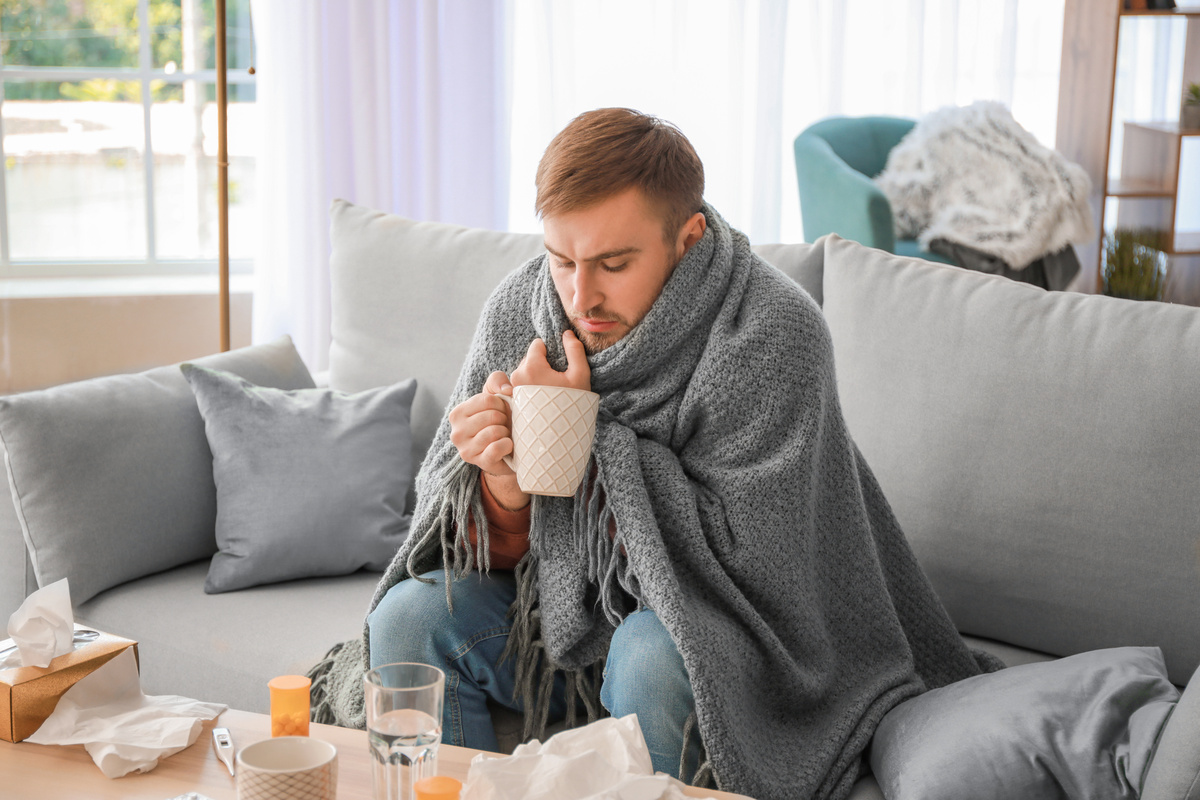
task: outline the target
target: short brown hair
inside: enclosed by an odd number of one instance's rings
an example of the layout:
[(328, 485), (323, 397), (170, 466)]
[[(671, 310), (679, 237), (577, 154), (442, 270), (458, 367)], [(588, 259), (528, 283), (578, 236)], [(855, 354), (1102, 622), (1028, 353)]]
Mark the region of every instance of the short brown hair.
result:
[(535, 207), (539, 217), (574, 211), (594, 205), (631, 187), (638, 187), (662, 216), (665, 239), (672, 241), (687, 220), (702, 208), (704, 183), (703, 165), (689, 141), (676, 126), (659, 118), (626, 108), (606, 108), (581, 113), (552, 140), (540, 161), (536, 176), (537, 194)]

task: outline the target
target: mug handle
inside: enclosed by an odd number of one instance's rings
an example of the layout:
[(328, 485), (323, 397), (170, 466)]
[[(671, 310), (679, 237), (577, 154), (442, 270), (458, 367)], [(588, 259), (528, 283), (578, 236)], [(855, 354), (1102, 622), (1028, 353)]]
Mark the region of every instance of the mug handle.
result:
[[(511, 397), (501, 394), (496, 394), (495, 396), (503, 400), (509, 405), (510, 411), (510, 418), (515, 417), (515, 401)], [(515, 472), (518, 470), (512, 454), (509, 454), (502, 457), (502, 460)], [(514, 442), (515, 449), (515, 438), (510, 426), (510, 437)]]

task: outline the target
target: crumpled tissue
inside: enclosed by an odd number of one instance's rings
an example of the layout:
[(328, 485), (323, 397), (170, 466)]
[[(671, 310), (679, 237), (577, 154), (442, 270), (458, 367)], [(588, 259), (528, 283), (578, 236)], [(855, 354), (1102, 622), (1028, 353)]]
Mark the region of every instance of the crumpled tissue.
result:
[(536, 740), (518, 746), (510, 757), (499, 758), (478, 755), (470, 765), (461, 800), (688, 800), (681, 790), (685, 784), (662, 773), (654, 774), (650, 756), (635, 715), (631, 714), (621, 718), (604, 718), (586, 726), (557, 733), (543, 744)]
[(26, 742), (41, 744), (64, 745), (82, 744), (106, 777), (117, 778), (134, 771), (146, 772), (154, 768), (160, 759), (173, 755), (194, 743), (202, 730), (202, 721), (214, 718), (228, 707), (177, 696), (147, 696), (142, 692), (134, 653), (130, 647), (78, 682), (63, 694), (52, 714)]
[(30, 594), (16, 611), (9, 618), (7, 630), (18, 650), (0, 662), (0, 668), (15, 667), (48, 667), (53, 658), (73, 651), (74, 621), (69, 589), (68, 579), (64, 578)]

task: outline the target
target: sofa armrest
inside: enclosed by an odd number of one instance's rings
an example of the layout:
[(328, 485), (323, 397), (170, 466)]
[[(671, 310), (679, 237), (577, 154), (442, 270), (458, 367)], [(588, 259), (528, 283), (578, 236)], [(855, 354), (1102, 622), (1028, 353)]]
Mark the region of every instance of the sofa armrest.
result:
[(1141, 800), (1200, 800), (1200, 668), (1193, 675), (1162, 729), (1141, 792)]
[(843, 238), (890, 252), (895, 251), (895, 232), (892, 208), (886, 197), (870, 178), (849, 166), (836, 154), (826, 140), (814, 134), (801, 133), (793, 143), (805, 238), (812, 243), (828, 233), (835, 233)]

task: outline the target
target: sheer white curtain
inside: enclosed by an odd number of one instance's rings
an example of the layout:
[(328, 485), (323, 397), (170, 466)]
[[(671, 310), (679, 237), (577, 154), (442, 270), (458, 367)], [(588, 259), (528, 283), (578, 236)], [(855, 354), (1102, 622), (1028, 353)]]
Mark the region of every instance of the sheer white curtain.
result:
[(754, 242), (799, 241), (802, 237), (791, 141), (807, 125), (827, 115), (893, 114), (915, 117), (943, 105), (998, 98), (1044, 143), (1053, 144), (1064, 0), (567, 0), (254, 0), (261, 132), (258, 167), (262, 228), (255, 270), (254, 339), (290, 333), (312, 369), (325, 369), (329, 342), (328, 207), (334, 196), (419, 219), (521, 231), (541, 230), (533, 211), (535, 166), (551, 137), (582, 110), (613, 105), (634, 107), (675, 122), (690, 137), (707, 167), (707, 198)]
[(1010, 105), (1017, 119), (1045, 144), (1053, 146), (1063, 14), (1063, 0), (617, 0), (601, 4), (588, 0), (514, 0), (514, 50), (511, 229), (539, 230), (533, 212), (533, 171), (540, 154), (555, 132), (581, 111), (603, 105), (630, 106), (675, 122), (692, 141), (706, 166), (707, 198), (754, 242), (799, 241), (802, 237), (791, 140), (806, 126), (826, 116), (881, 114), (915, 117), (944, 105), (994, 98)]
[(510, 229), (530, 231), (541, 230), (533, 211), (535, 167), (550, 139), (576, 115), (588, 109), (609, 106), (631, 107), (672, 121), (687, 135), (706, 167), (706, 195), (732, 223), (757, 241), (776, 240), (780, 210), (781, 175), (787, 166), (782, 157), (782, 116), (787, 3), (780, 0), (613, 0), (601, 4), (584, 0), (512, 0), (514, 43)]
[(411, 217), (503, 229), (507, 222), (508, 167), (507, 12), (503, 3), (452, 0), (254, 0), (261, 127), (257, 177), (262, 226), (255, 270), (253, 337), (258, 342), (288, 332), (312, 370), (327, 368), (329, 340), (329, 206), (335, 197)]
[[(605, 0), (254, 0), (261, 134), (257, 172), (262, 224), (254, 306), (255, 340), (290, 332), (312, 368), (325, 368), (329, 341), (328, 207), (334, 196), (416, 218), (519, 231), (540, 231), (533, 209), (535, 167), (551, 137), (584, 109), (614, 105), (638, 108), (677, 123), (695, 144), (707, 168), (707, 198), (755, 243), (803, 239), (791, 142), (804, 127), (826, 116), (881, 114), (916, 117), (940, 107), (993, 98), (1009, 105), (1017, 120), (1047, 145), (1054, 145), (1064, 0)], [(1128, 26), (1118, 73), (1116, 117), (1173, 119), (1179, 110), (1181, 25), (1148, 19)], [(1200, 189), (1181, 192), (1180, 213), (1200, 217)]]

